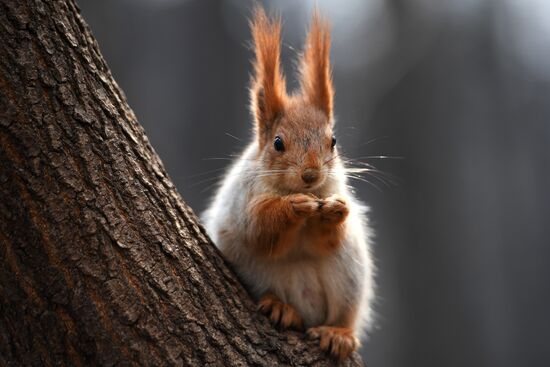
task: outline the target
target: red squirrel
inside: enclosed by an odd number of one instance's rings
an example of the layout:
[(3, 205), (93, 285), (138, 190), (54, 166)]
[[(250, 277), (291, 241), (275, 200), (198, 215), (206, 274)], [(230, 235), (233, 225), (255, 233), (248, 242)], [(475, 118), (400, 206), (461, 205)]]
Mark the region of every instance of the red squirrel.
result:
[(347, 182), (345, 171), (333, 133), (333, 89), (329, 56), (330, 46), (330, 31), (328, 22), (316, 10), (313, 14), (304, 49), (299, 61), (300, 91), (288, 95), (280, 63), (281, 23), (279, 18), (269, 19), (262, 8), (258, 7), (250, 23), (255, 52), (254, 69), (250, 90), (251, 109), (254, 119), (254, 138), (242, 155), (236, 160), (224, 178), (210, 206), (203, 217), (207, 231), (258, 302), (258, 307), (277, 327), (305, 330), (307, 337), (318, 340), (321, 348), (337, 359), (344, 359), (359, 346), (359, 339), (371, 320), (371, 306), (374, 291), (372, 259), (369, 250), (370, 231), (367, 225), (366, 207), (357, 200)]

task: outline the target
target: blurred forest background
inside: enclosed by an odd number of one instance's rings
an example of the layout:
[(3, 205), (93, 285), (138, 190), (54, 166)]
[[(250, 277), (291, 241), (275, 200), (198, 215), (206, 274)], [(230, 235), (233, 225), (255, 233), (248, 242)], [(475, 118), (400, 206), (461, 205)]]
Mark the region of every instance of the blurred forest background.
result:
[[(360, 197), (372, 207), (371, 220), (377, 235), (373, 249), (378, 269), (378, 322), (362, 350), (368, 366), (550, 366), (550, 168), (550, 2), (543, 0), (318, 0), (318, 5), (333, 22), (333, 58), (338, 141), (349, 158), (383, 155), (396, 156), (404, 159), (359, 158), (401, 178), (397, 186), (388, 186), (366, 176), (377, 188), (362, 181), (354, 182)], [(247, 23), (252, 1), (235, 0), (77, 0), (115, 76), (184, 199), (200, 214), (214, 190), (216, 173), (202, 173), (228, 166), (231, 155), (242, 150), (250, 137), (251, 119), (247, 108), (251, 52)], [(294, 61), (302, 45), (313, 1), (282, 0), (265, 3), (268, 9), (281, 13), (284, 23), (283, 60), (290, 87), (296, 87)]]

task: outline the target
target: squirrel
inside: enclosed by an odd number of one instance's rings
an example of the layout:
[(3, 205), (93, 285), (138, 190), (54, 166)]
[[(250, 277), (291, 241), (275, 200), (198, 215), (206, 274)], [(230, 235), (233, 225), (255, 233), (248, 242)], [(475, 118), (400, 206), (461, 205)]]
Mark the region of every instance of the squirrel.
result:
[(317, 9), (313, 13), (303, 53), (299, 61), (300, 91), (288, 96), (280, 62), (281, 26), (280, 17), (268, 18), (263, 8), (257, 6), (250, 22), (255, 54), (250, 90), (250, 105), (255, 124), (253, 141), (229, 169), (203, 218), (206, 230), (258, 303), (258, 310), (267, 315), (271, 322), (282, 329), (290, 328), (305, 331), (308, 338), (318, 340), (321, 348), (337, 359), (344, 359), (357, 349), (365, 327), (371, 323), (374, 288), (372, 260), (369, 249), (371, 231), (367, 224), (367, 207), (357, 200), (347, 182), (345, 168), (339, 155), (333, 131), (333, 91), (330, 61), (330, 25)]

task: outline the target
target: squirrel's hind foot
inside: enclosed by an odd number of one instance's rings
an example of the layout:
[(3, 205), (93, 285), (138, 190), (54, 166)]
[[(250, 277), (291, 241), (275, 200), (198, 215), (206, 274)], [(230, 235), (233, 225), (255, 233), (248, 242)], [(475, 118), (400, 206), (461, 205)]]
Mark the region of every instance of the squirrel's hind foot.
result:
[(294, 307), (281, 301), (277, 296), (271, 293), (266, 293), (260, 300), (258, 304), (258, 310), (269, 318), (272, 324), (282, 329), (286, 329), (291, 328), (297, 330), (303, 330), (303, 321), (301, 317)]
[(319, 340), (319, 345), (321, 349), (328, 353), (334, 358), (341, 360), (346, 359), (353, 351), (357, 349), (359, 345), (359, 341), (353, 334), (353, 330), (349, 328), (343, 327), (321, 326), (317, 327), (313, 327), (307, 330), (307, 338), (314, 340)]

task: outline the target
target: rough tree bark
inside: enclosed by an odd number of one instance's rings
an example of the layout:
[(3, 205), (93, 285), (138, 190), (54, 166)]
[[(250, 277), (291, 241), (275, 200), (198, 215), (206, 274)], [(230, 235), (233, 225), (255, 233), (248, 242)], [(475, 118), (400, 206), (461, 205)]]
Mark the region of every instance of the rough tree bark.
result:
[[(276, 331), (255, 310), (255, 306), (213, 246), (192, 212), (181, 199), (110, 73), (87, 26), (73, 1), (0, 0), (0, 365), (268, 365), (330, 365), (334, 363), (323, 355), (314, 343), (304, 342), (298, 333)], [(361, 365), (356, 355), (345, 364)]]

